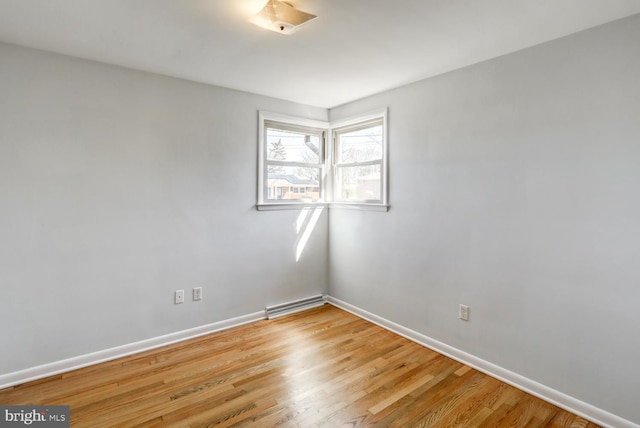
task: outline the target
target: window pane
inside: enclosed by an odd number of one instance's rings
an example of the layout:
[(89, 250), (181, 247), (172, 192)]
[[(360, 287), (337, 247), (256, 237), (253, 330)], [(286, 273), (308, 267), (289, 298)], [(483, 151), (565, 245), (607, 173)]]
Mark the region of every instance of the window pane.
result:
[(268, 180), (267, 197), (268, 200), (289, 200), (316, 201), (320, 199), (320, 168), (293, 167), (287, 166), (271, 165), (267, 164), (268, 171), (267, 176)]
[(339, 139), (338, 146), (338, 163), (347, 163), (362, 162), (382, 159), (382, 153), (383, 143), (382, 132), (383, 128), (382, 125), (376, 125), (365, 128), (341, 133), (338, 134)]
[(287, 130), (281, 130), (274, 128), (267, 128), (266, 133), (266, 150), (267, 160), (320, 164), (321, 152), (320, 135), (316, 134), (308, 134)]
[(381, 200), (381, 165), (369, 165), (371, 166), (338, 167), (337, 174), (337, 188), (339, 192), (338, 199), (345, 201), (377, 201)]

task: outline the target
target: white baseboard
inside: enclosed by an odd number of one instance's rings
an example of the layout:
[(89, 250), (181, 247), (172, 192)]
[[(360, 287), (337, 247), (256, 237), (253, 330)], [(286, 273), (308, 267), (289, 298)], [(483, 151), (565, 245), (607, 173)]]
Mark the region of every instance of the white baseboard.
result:
[(637, 424), (558, 391), (506, 369), (434, 339), (333, 297), (327, 295), (327, 302), (335, 306), (419, 344), (467, 365), (508, 384), (604, 427), (619, 428), (640, 428)]
[(95, 352), (34, 367), (6, 374), (0, 375), (0, 389), (77, 369), (99, 363), (164, 346), (189, 339), (264, 319), (266, 318), (264, 311), (260, 311), (242, 316), (205, 325), (153, 338), (132, 343)]

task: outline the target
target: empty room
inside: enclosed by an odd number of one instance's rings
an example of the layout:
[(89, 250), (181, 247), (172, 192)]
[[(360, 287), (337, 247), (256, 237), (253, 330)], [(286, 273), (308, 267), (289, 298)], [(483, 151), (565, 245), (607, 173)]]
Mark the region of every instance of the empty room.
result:
[(179, 0), (0, 0), (0, 426), (179, 427), (640, 427), (640, 171), (640, 1), (634, 0)]

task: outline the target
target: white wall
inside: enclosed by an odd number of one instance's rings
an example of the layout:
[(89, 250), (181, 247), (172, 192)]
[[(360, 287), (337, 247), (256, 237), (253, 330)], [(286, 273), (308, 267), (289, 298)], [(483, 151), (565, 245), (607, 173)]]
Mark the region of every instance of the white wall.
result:
[[(390, 194), (391, 209), (388, 213), (333, 210), (330, 214), (330, 294), (335, 297), (640, 424), (638, 396), (640, 389), (640, 150), (640, 16), (637, 16), (332, 109), (331, 121), (389, 106)], [(457, 318), (459, 302), (471, 306), (471, 320), (465, 323)]]
[[(296, 263), (296, 211), (260, 212), (255, 211), (257, 174), (257, 112), (261, 109), (327, 121), (327, 111), (254, 95), (7, 45), (0, 44), (0, 374), (7, 373), (259, 311), (266, 305), (327, 292), (327, 216), (323, 214), (300, 261)], [(192, 303), (189, 290), (199, 285), (204, 288), (204, 300)], [(173, 305), (173, 290), (186, 289), (187, 303)]]

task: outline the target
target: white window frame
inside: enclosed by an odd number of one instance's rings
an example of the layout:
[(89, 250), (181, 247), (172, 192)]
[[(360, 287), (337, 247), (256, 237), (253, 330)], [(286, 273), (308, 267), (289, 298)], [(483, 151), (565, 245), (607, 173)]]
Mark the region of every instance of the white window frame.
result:
[[(371, 112), (370, 113), (331, 123), (331, 129), (332, 143), (330, 149), (331, 158), (332, 162), (331, 167), (331, 207), (340, 208), (346, 208), (385, 211), (389, 210), (388, 197), (388, 142), (387, 109)], [(338, 134), (362, 127), (369, 123), (374, 123), (379, 121), (382, 123), (382, 157), (379, 161), (375, 161), (359, 163), (337, 163), (337, 156)], [(380, 164), (381, 178), (380, 200), (372, 201), (345, 201), (341, 200), (336, 196), (341, 193), (337, 186), (337, 176), (339, 167), (349, 167), (361, 165), (373, 165)]]
[[(332, 208), (341, 208), (378, 211), (388, 211), (388, 140), (387, 109), (386, 109), (331, 123), (317, 120), (302, 118), (264, 111), (259, 111), (258, 142), (258, 202), (255, 207), (259, 210), (299, 209), (303, 206), (322, 206)], [(280, 201), (268, 200), (266, 196), (268, 190), (267, 165), (266, 129), (265, 122), (276, 122), (294, 127), (300, 127), (324, 131), (324, 138), (321, 142), (322, 148), (322, 155), (320, 159), (320, 200), (311, 202), (307, 201), (288, 200)], [(344, 201), (334, 200), (336, 165), (335, 161), (336, 145), (335, 133), (348, 128), (353, 128), (377, 120), (382, 120), (383, 130), (383, 141), (381, 167), (381, 199), (377, 201)], [(332, 143), (328, 143), (329, 139)]]
[[(258, 203), (256, 206), (258, 210), (291, 209), (298, 209), (302, 206), (320, 206), (327, 205), (326, 198), (327, 155), (327, 146), (326, 141), (330, 127), (328, 122), (296, 117), (275, 113), (259, 111), (259, 132), (258, 139), (259, 143), (258, 170)], [(270, 200), (266, 198), (267, 192), (268, 180), (266, 132), (268, 122), (274, 122), (282, 124), (286, 130), (287, 126), (293, 128), (307, 128), (311, 131), (323, 131), (323, 136), (321, 146), (320, 163), (311, 165), (305, 165), (301, 163), (289, 162), (283, 162), (282, 165), (287, 166), (318, 167), (320, 168), (320, 199), (316, 201), (293, 200), (277, 201)]]

